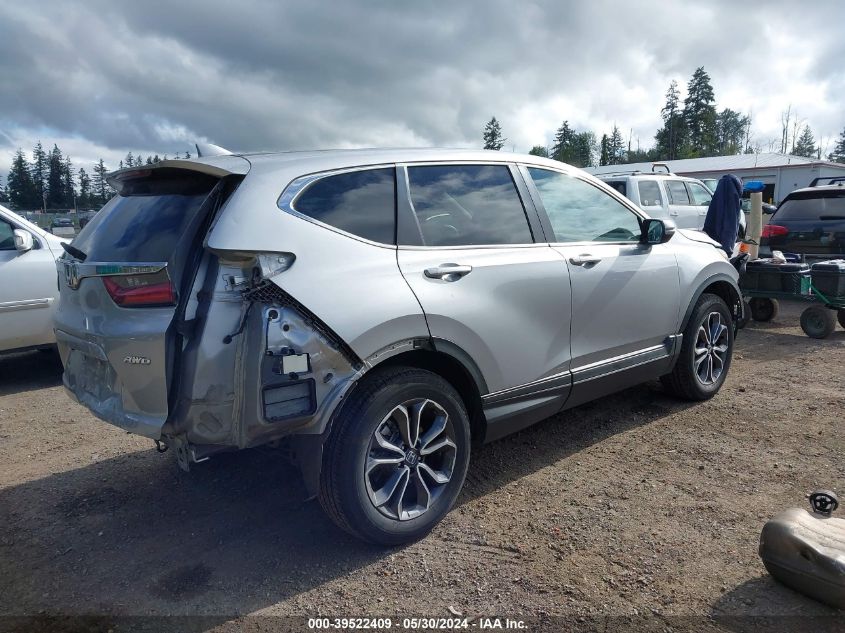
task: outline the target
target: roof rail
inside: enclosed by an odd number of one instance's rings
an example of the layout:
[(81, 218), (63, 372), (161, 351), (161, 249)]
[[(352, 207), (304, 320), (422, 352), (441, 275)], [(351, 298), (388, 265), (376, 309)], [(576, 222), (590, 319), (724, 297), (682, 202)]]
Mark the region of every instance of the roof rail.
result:
[[(838, 182), (842, 186), (845, 181), (845, 176), (831, 176), (829, 177), (817, 177), (812, 180), (809, 186), (812, 187), (828, 185), (832, 185)], [(819, 184), (822, 181), (828, 181), (823, 183)]]
[(643, 172), (639, 170), (633, 170), (629, 171), (625, 171), (605, 172), (594, 174), (596, 177), (613, 176), (624, 176), (642, 174)]

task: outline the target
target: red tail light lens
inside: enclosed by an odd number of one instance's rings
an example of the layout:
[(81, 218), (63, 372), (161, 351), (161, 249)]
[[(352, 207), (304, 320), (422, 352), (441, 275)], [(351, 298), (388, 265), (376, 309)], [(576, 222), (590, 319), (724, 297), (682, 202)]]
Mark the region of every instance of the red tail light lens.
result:
[(128, 275), (104, 276), (102, 280), (105, 287), (112, 299), (118, 306), (130, 308), (137, 307), (159, 307), (176, 305), (177, 297), (173, 285), (165, 270), (154, 274)]
[(762, 227), (761, 237), (768, 238), (774, 237), (785, 236), (789, 233), (789, 229), (783, 226), (777, 225), (773, 225), (769, 224)]

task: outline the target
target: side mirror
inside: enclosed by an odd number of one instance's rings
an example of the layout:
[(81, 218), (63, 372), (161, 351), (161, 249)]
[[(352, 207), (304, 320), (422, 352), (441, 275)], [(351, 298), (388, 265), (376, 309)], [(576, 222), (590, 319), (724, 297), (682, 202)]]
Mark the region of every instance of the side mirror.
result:
[(32, 234), (27, 231), (20, 229), (14, 229), (14, 240), (17, 251), (22, 254), (31, 250), (34, 248), (34, 240)]
[(644, 219), (641, 226), (641, 236), (640, 241), (644, 244), (659, 244), (667, 242), (675, 233), (675, 227), (674, 223), (668, 220), (654, 219)]

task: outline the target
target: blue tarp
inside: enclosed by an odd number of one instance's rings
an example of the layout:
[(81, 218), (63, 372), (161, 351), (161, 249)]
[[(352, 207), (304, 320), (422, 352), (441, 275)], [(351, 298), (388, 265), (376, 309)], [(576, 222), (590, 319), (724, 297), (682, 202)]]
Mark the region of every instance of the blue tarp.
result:
[(719, 243), (729, 256), (732, 254), (737, 238), (739, 227), (740, 200), (742, 189), (742, 184), (738, 178), (730, 173), (722, 176), (718, 182), (715, 192), (708, 208), (703, 229), (706, 234)]

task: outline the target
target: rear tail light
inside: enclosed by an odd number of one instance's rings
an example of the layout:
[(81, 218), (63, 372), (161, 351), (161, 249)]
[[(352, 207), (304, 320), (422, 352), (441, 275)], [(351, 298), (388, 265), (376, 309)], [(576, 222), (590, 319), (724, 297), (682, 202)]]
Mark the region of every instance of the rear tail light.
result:
[(762, 227), (761, 237), (766, 238), (785, 236), (789, 233), (789, 229), (786, 227), (778, 225), (773, 225), (769, 224)]
[(103, 276), (102, 280), (105, 287), (114, 302), (120, 307), (159, 307), (176, 305), (177, 298), (175, 289), (165, 269), (153, 274), (127, 275)]

